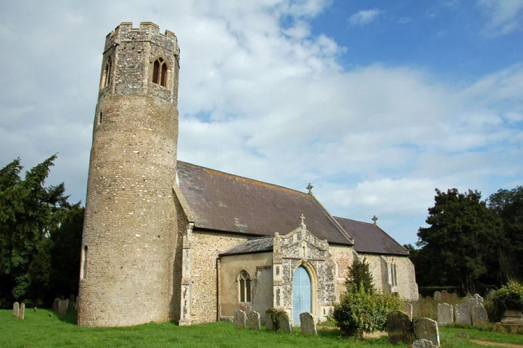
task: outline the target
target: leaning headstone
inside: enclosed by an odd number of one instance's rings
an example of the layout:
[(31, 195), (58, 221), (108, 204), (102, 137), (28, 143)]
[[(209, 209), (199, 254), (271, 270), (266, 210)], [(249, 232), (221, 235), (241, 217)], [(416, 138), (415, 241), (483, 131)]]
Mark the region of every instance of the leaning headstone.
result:
[(425, 339), (432, 342), (434, 346), (439, 347), (440, 343), (438, 326), (437, 322), (431, 319), (427, 318), (418, 318), (420, 319), (415, 319), (413, 324), (414, 328), (414, 333), (417, 340)]
[(308, 312), (304, 312), (300, 314), (301, 332), (302, 334), (307, 335), (312, 335), (317, 336), (317, 331), (315, 319), (313, 315)]
[(278, 315), (278, 322), (279, 330), (286, 333), (291, 333), (292, 331), (291, 325), (288, 314), (285, 312)]
[(249, 329), (254, 330), (261, 330), (260, 314), (256, 311), (251, 311), (248, 316), (248, 325)]
[(409, 317), (411, 320), (413, 316), (413, 305), (411, 303), (405, 302), (404, 307), (405, 305), (405, 312)]
[(24, 319), (25, 317), (25, 303), (21, 303), (20, 308), (19, 317), (20, 319)]
[(437, 321), (439, 326), (448, 326), (453, 325), (454, 319), (453, 306), (449, 304), (445, 303), (439, 303), (437, 309)]
[(431, 348), (436, 347), (432, 341), (424, 339), (413, 341), (412, 348)]
[(395, 344), (399, 342), (410, 344), (413, 342), (413, 338), (412, 325), (410, 317), (406, 314), (400, 311), (392, 311), (387, 316), (387, 320), (386, 324), (388, 336), (390, 342)]
[(488, 314), (485, 308), (482, 304), (477, 304), (472, 307), (471, 311), (472, 325), (475, 326), (484, 326), (488, 324), (489, 322), (488, 318)]
[(439, 301), (443, 300), (440, 298), (442, 297), (441, 292), (437, 291), (435, 291), (434, 294), (434, 300), (439, 302)]
[(234, 322), (235, 328), (246, 328), (246, 314), (244, 311), (240, 310), (236, 310), (234, 313)]
[(267, 311), (265, 317), (265, 327), (267, 331), (271, 331), (275, 329), (274, 326), (274, 313), (272, 312)]
[(13, 316), (15, 317), (19, 317), (20, 306), (18, 302), (15, 302), (13, 305)]
[(471, 318), (471, 308), (469, 304), (465, 303), (460, 303), (462, 304), (457, 304), (455, 307), (455, 323), (461, 325), (469, 325), (469, 327), (472, 323)]

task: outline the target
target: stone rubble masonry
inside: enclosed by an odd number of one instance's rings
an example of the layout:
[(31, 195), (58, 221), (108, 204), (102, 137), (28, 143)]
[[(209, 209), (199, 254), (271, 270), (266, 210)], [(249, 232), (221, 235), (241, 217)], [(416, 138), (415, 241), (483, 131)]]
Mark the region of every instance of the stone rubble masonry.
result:
[(445, 303), (439, 303), (437, 309), (437, 321), (439, 326), (448, 326), (453, 325), (454, 321), (454, 315), (453, 306), (449, 304)]
[(300, 314), (301, 332), (302, 334), (306, 335), (310, 335), (317, 336), (317, 330), (315, 317), (310, 313), (308, 312), (304, 312)]
[[(139, 28), (132, 28), (132, 23), (123, 23), (107, 36), (103, 56), (99, 97), (95, 112), (82, 246), (82, 260), (77, 323), (81, 326), (130, 326), (151, 322), (166, 322), (173, 311), (173, 269), (178, 230), (173, 191), (176, 170), (178, 127), (177, 94), (178, 90), (179, 50), (176, 36), (171, 32), (160, 33), (157, 24), (141, 23)], [(153, 62), (160, 56), (169, 64), (167, 87), (152, 83)], [(110, 66), (111, 78), (107, 78), (105, 66)]]

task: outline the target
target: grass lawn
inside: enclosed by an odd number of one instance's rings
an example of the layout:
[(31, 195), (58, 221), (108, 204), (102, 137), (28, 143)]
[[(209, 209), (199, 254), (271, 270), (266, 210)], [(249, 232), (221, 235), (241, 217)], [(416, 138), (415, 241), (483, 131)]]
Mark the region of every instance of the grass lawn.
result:
[[(24, 320), (12, 317), (12, 310), (0, 310), (0, 347), (109, 347), (253, 347), (267, 348), (280, 347), (312, 347), (316, 348), (329, 347), (407, 347), (407, 345), (391, 345), (386, 338), (361, 341), (341, 338), (338, 330), (322, 329), (319, 333), (319, 337), (303, 337), (299, 333), (289, 334), (261, 331), (255, 331), (235, 329), (232, 323), (215, 323), (182, 327), (169, 323), (158, 324), (152, 323), (135, 327), (117, 328), (84, 328), (75, 325), (76, 313), (49, 316), (50, 310), (39, 309), (37, 313), (28, 308)], [(485, 347), (455, 336), (458, 331), (466, 331), (474, 339), (523, 345), (523, 335), (515, 335), (481, 331), (477, 329), (443, 328), (441, 332), (442, 346), (459, 348), (472, 347)]]

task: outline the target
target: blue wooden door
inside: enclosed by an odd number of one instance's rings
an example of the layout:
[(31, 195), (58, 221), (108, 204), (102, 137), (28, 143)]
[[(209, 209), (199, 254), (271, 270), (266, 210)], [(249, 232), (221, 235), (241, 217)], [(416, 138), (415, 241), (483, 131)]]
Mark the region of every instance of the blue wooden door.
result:
[(300, 314), (304, 312), (308, 312), (312, 313), (311, 284), (311, 280), (309, 275), (306, 269), (302, 265), (296, 269), (294, 274), (293, 281), (293, 317), (294, 325), (300, 325)]

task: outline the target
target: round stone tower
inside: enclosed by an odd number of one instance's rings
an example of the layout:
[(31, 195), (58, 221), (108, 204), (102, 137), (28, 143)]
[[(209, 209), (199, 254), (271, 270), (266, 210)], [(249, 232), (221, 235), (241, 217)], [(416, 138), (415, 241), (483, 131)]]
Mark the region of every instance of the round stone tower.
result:
[(133, 29), (132, 23), (123, 23), (107, 36), (104, 49), (98, 101), (95, 114), (86, 203), (86, 213), (83, 233), (78, 315), (78, 324), (82, 326), (127, 326), (151, 322), (163, 322), (169, 319), (173, 290), (173, 270), (177, 225), (173, 191), (176, 173), (178, 125), (177, 101), (180, 52), (175, 34), (167, 30), (163, 35), (156, 24), (145, 22)]

